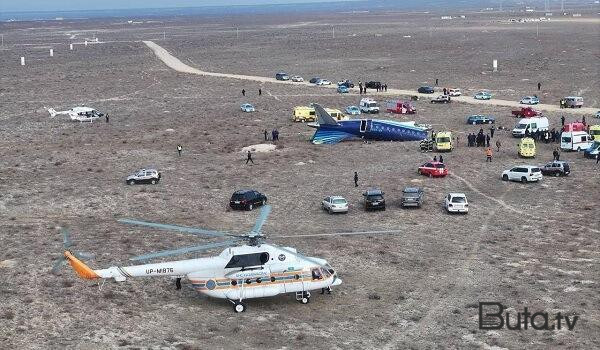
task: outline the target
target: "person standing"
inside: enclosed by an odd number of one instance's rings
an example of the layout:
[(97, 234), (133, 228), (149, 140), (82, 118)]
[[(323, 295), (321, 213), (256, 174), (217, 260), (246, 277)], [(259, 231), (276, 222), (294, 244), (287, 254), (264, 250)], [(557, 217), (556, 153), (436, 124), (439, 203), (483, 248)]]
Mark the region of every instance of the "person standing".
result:
[(261, 96), (262, 95), (262, 91), (260, 87), (258, 90), (258, 95)]
[(564, 126), (565, 124), (565, 119), (564, 115), (562, 116), (561, 117), (561, 125)]
[(433, 162), (437, 162), (437, 156), (434, 156), (433, 158)]
[(541, 89), (541, 82), (538, 82), (537, 87), (538, 91), (542, 90)]
[(179, 143), (177, 146), (178, 155), (181, 156), (182, 151), (182, 147)]
[(444, 156), (440, 155), (439, 160), (440, 163), (444, 163), (443, 157)]
[(437, 77), (435, 80), (435, 86), (438, 86), (439, 81)]
[(107, 112), (105, 116), (106, 123), (109, 123), (109, 115)]
[(495, 127), (493, 124), (492, 127), (490, 129), (490, 137), (493, 138), (494, 136), (495, 131)]
[(264, 129), (264, 140), (267, 141), (268, 141), (268, 133), (266, 129)]
[(447, 89), (445, 88), (443, 88), (443, 95), (447, 95)]
[(553, 160), (558, 161), (559, 161), (560, 154), (557, 146), (553, 152)]
[(245, 93), (246, 93), (245, 89), (242, 89), (242, 94), (245, 98)]
[(354, 179), (355, 187), (358, 187), (358, 176), (357, 172), (354, 172)]
[(248, 164), (248, 162), (252, 162), (253, 165), (254, 163), (252, 157), (251, 151), (249, 150), (248, 149), (247, 156), (246, 164)]
[(488, 147), (489, 149), (490, 145), (490, 140), (491, 138), (489, 134), (487, 134), (486, 137), (486, 147)]
[(492, 150), (489, 146), (486, 150), (486, 163), (488, 162), (492, 162)]
[(500, 152), (501, 143), (499, 139), (496, 141), (497, 152)]

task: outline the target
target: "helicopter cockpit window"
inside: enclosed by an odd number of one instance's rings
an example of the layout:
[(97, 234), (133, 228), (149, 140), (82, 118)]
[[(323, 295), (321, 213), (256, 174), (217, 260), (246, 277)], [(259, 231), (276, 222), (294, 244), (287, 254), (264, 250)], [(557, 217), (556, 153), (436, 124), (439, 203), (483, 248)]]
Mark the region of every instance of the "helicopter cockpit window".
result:
[(327, 278), (331, 277), (331, 273), (327, 269), (323, 267), (321, 270), (324, 277)]
[(232, 257), (228, 263), (225, 268), (233, 268), (255, 266), (265, 265), (264, 264), (269, 261), (269, 255), (266, 251), (262, 253), (246, 254), (236, 255)]
[(312, 278), (315, 279), (322, 279), (322, 276), (320, 268), (313, 268), (312, 271)]

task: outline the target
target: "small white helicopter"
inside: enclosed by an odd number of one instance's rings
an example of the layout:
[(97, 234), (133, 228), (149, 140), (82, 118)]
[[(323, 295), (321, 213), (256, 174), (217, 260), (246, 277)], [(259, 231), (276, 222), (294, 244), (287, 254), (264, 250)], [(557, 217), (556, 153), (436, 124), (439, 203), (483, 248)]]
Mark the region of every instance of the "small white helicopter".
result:
[(57, 115), (68, 115), (72, 121), (87, 122), (91, 122), (99, 118), (104, 116), (104, 113), (101, 113), (94, 109), (89, 107), (81, 106), (79, 107), (75, 107), (69, 110), (61, 111), (57, 111), (52, 108), (49, 108), (48, 111), (51, 117), (55, 117)]
[[(81, 278), (90, 280), (111, 279), (121, 282), (134, 277), (159, 277), (170, 276), (176, 279), (177, 290), (181, 288), (181, 278), (187, 278), (198, 292), (211, 297), (226, 299), (231, 302), (236, 313), (244, 312), (247, 308), (244, 299), (267, 297), (288, 293), (295, 293), (296, 300), (303, 304), (309, 303), (311, 295), (310, 291), (321, 290), (321, 294), (331, 293), (331, 287), (341, 285), (342, 281), (326, 260), (314, 257), (307, 257), (300, 254), (293, 248), (262, 243), (266, 236), (260, 232), (272, 208), (268, 205), (261, 208), (260, 214), (253, 228), (249, 233), (241, 235), (183, 226), (179, 226), (126, 219), (118, 220), (124, 223), (211, 237), (230, 237), (227, 241), (163, 251), (139, 256), (129, 259), (137, 261), (201, 251), (219, 247), (227, 247), (218, 256), (129, 266), (114, 266), (99, 270), (92, 269), (80, 260), (91, 256), (86, 253), (73, 253), (68, 250), (54, 265), (53, 273), (67, 261)], [(388, 231), (352, 232), (279, 236), (276, 238), (288, 238), (388, 233), (400, 232), (400, 230)], [(63, 230), (64, 245), (67, 250), (71, 244), (67, 232)], [(236, 246), (236, 244), (245, 240), (246, 245)]]

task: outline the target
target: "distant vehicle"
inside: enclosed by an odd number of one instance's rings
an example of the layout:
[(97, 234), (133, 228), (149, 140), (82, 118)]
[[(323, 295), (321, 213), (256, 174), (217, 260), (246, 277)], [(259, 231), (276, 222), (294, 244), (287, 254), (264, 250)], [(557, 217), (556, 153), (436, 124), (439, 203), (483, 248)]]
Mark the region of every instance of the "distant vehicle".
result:
[(573, 123), (568, 123), (563, 126), (561, 131), (563, 132), (582, 131), (587, 131), (588, 126), (585, 124), (581, 122), (571, 122)]
[(379, 189), (370, 189), (363, 193), (363, 195), (365, 198), (365, 211), (374, 210), (385, 210), (386, 206), (385, 204), (384, 193)]
[(529, 158), (534, 158), (536, 155), (536, 147), (535, 142), (533, 138), (526, 137), (521, 139), (518, 145), (518, 154), (520, 157)]
[(581, 108), (583, 105), (583, 97), (577, 96), (568, 96), (563, 98), (565, 108)]
[(341, 85), (337, 87), (337, 92), (340, 93), (349, 93), (349, 89), (348, 87), (344, 85)]
[(541, 111), (536, 110), (530, 107), (523, 107), (519, 110), (515, 110), (511, 111), (511, 114), (516, 117), (520, 117), (523, 118), (540, 116), (542, 115)]
[(596, 118), (600, 118), (600, 111), (597, 111), (595, 115)]
[(448, 90), (448, 95), (454, 97), (461, 96), (462, 94), (461, 90), (457, 88), (452, 88)]
[(255, 109), (253, 105), (248, 103), (246, 103), (241, 105), (241, 110), (244, 112), (255, 112)]
[(593, 138), (596, 141), (600, 141), (600, 125), (591, 125), (589, 128), (589, 133)]
[(126, 179), (126, 183), (130, 185), (141, 184), (150, 184), (155, 185), (160, 181), (161, 177), (161, 173), (155, 169), (141, 169), (130, 175)]
[(444, 163), (434, 161), (425, 163), (417, 169), (419, 174), (431, 177), (444, 177), (448, 175), (448, 171)]
[(547, 117), (533, 117), (529, 118), (524, 118), (519, 121), (512, 131), (512, 135), (515, 137), (523, 137), (536, 131), (547, 131), (549, 127), (549, 123)]
[(505, 170), (502, 174), (502, 180), (507, 181), (519, 181), (524, 183), (527, 182), (536, 182), (542, 180), (543, 176), (541, 170), (538, 166), (528, 165), (522, 165), (514, 167), (509, 170)]
[[(296, 106), (293, 111), (292, 121), (297, 122), (313, 122), (317, 120), (316, 115), (315, 108), (306, 106)], [(325, 110), (334, 120), (339, 121), (348, 119), (340, 110), (327, 108)]]
[(451, 97), (448, 95), (438, 95), (437, 97), (431, 100), (431, 103), (450, 103), (451, 101)]
[(267, 202), (267, 197), (263, 194), (257, 191), (249, 189), (244, 190), (239, 190), (234, 192), (230, 200), (229, 204), (232, 209), (247, 210), (251, 210), (257, 206), (264, 206)]
[(326, 79), (321, 79), (319, 80), (314, 84), (319, 85), (330, 85), (332, 84), (331, 81), (330, 81)]
[(468, 213), (468, 203), (466, 195), (463, 193), (450, 193), (445, 197), (444, 204), (446, 209), (449, 213), (456, 212)]
[(75, 107), (69, 110), (61, 111), (57, 111), (52, 108), (49, 108), (48, 111), (51, 117), (55, 117), (57, 115), (68, 115), (71, 121), (88, 122), (92, 122), (99, 118), (104, 117), (104, 113), (99, 112), (93, 108), (81, 106), (79, 107)]
[(355, 106), (347, 106), (345, 110), (346, 114), (353, 115), (360, 115), (361, 113), (361, 111), (359, 107)]
[(348, 88), (354, 88), (355, 85), (354, 84), (351, 80), (346, 80), (344, 81), (340, 81), (336, 84), (339, 86), (346, 86)]
[(467, 118), (467, 124), (475, 125), (484, 124), (491, 124), (495, 123), (495, 118), (491, 116), (477, 115), (472, 115)]
[(478, 100), (490, 100), (492, 97), (491, 93), (483, 91), (481, 92), (479, 92), (474, 95), (474, 98)]
[(291, 81), (294, 82), (302, 82), (305, 80), (300, 76), (295, 75), (291, 77)]
[(309, 82), (310, 83), (314, 84), (318, 81), (322, 79), (319, 77), (314, 77), (310, 79)]
[(407, 187), (402, 190), (401, 206), (404, 207), (411, 206), (415, 206), (420, 208), (422, 205), (424, 193), (423, 189), (418, 187)]
[(439, 152), (447, 151), (448, 152), (452, 151), (453, 147), (452, 138), (452, 133), (448, 131), (441, 131), (436, 133), (435, 138), (435, 150)]
[(435, 91), (433, 87), (427, 86), (421, 86), (423, 87), (419, 87), (417, 91), (419, 92), (417, 93), (432, 94), (435, 92)]
[(588, 158), (596, 159), (597, 156), (600, 151), (600, 141), (594, 141), (593, 144), (584, 151), (584, 155), (587, 159)]
[(365, 83), (365, 87), (371, 89), (377, 89), (381, 88), (382, 85), (381, 82), (377, 81), (370, 81)]
[(289, 80), (289, 78), (288, 74), (283, 72), (278, 72), (280, 73), (276, 73), (276, 80), (280, 80), (285, 81)]
[(561, 142), (560, 149), (567, 151), (575, 151), (579, 152), (588, 149), (594, 142), (593, 137), (584, 131), (576, 131), (572, 132), (561, 132)]
[(370, 98), (364, 98), (360, 100), (359, 106), (361, 110), (361, 112), (374, 114), (375, 113), (379, 113), (379, 106), (378, 106), (376, 101)]
[(570, 173), (570, 168), (569, 164), (565, 161), (553, 161), (548, 163), (541, 167), (541, 171), (544, 176), (568, 176)]
[(535, 105), (539, 104), (540, 102), (538, 97), (536, 96), (526, 96), (520, 100), (520, 104)]
[(329, 214), (338, 213), (348, 213), (348, 203), (344, 197), (338, 196), (329, 196), (324, 199), (321, 204), (322, 209), (326, 210)]
[(388, 112), (398, 114), (412, 114), (416, 113), (416, 109), (410, 101), (394, 100), (390, 100), (385, 102), (386, 110)]

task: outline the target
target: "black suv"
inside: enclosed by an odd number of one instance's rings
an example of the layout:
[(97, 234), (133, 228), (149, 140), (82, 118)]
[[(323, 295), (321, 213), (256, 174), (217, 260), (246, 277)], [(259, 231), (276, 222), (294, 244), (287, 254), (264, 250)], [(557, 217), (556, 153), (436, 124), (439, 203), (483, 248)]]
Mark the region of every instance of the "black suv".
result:
[(257, 191), (253, 190), (241, 190), (234, 192), (230, 200), (230, 207), (233, 209), (248, 210), (252, 210), (256, 206), (265, 205), (267, 201), (267, 197), (263, 194)]
[(381, 88), (382, 85), (381, 82), (375, 81), (370, 81), (365, 84), (366, 89), (367, 88), (372, 89), (377, 89)]
[(373, 210), (382, 209), (380, 210), (385, 210), (385, 200), (383, 196), (385, 194), (379, 189), (370, 189), (363, 193), (363, 196), (365, 196), (365, 207), (366, 211)]
[(429, 86), (421, 86), (423, 87), (419, 87), (418, 90), (419, 93), (432, 94), (435, 92), (434, 88)]
[(570, 173), (570, 167), (568, 163), (564, 161), (554, 161), (549, 163), (548, 163), (542, 167), (541, 166), (541, 171), (544, 176), (568, 176)]

